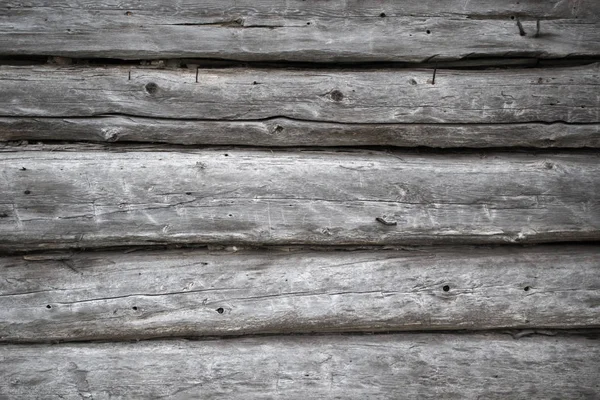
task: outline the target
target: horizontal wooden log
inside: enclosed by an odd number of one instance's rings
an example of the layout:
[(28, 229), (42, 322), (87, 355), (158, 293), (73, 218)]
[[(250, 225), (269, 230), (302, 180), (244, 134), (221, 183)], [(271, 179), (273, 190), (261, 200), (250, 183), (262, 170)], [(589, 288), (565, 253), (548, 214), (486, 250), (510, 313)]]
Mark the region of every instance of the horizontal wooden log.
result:
[(49, 145), (45, 151), (5, 151), (0, 154), (0, 249), (6, 251), (51, 248), (92, 247), (165, 243), (315, 244), (364, 245), (449, 243), (492, 243), (600, 240), (600, 166), (598, 153), (559, 154), (493, 153), (422, 154), (413, 152), (220, 150), (157, 151), (79, 151), (82, 147), (72, 146), (72, 151), (53, 151)]
[(130, 343), (41, 345), (0, 345), (0, 375), (0, 395), (12, 399), (45, 399), (51, 397), (67, 399), (195, 398), (260, 399), (305, 399), (308, 392), (311, 398), (328, 399), (391, 399), (408, 398), (431, 399), (594, 399), (600, 396), (598, 376), (600, 353), (599, 341), (580, 336), (550, 337), (538, 336), (516, 340), (507, 335), (394, 334), (367, 336), (302, 336), (206, 341), (157, 341)]
[(600, 123), (600, 104), (596, 99), (600, 78), (600, 63), (585, 66), (564, 68), (467, 71), (446, 70), (437, 72), (433, 81), (433, 71), (412, 69), (365, 71), (244, 69), (206, 69), (197, 71), (152, 69), (59, 67), (43, 66), (0, 66), (0, 117), (85, 117), (112, 114), (173, 119), (246, 120), (286, 117), (299, 120), (351, 123), (508, 123), (537, 122)]
[(337, 0), (313, 4), (298, 0), (282, 2), (272, 0), (254, 1), (216, 0), (182, 4), (166, 0), (147, 1), (143, 5), (130, 1), (105, 0), (92, 2), (36, 0), (25, 2), (10, 0), (0, 7), (0, 55), (11, 56), (36, 55), (138, 59), (194, 57), (245, 60), (274, 60), (322, 62), (337, 61), (413, 61), (457, 59), (468, 57), (497, 56), (531, 56), (545, 58), (561, 58), (571, 56), (596, 56), (600, 54), (600, 7), (595, 1), (573, 2), (562, 0), (537, 1), (527, 0), (516, 2), (510, 0), (466, 2), (462, 0), (445, 1), (443, 5), (434, 0), (405, 3), (392, 0), (370, 2)]
[(483, 148), (506, 147), (567, 148), (600, 148), (600, 124), (529, 123), (513, 124), (345, 124), (298, 121), (285, 118), (275, 118), (263, 121), (205, 121), (175, 120), (114, 116), (84, 118), (63, 118), (15, 117), (0, 118), (0, 141), (40, 141), (133, 142), (153, 142), (188, 145), (219, 145), (282, 146), (381, 146), (449, 148), (458, 147)]
[(220, 252), (195, 250), (82, 253), (78, 254), (40, 254), (0, 258), (0, 270), (4, 279), (0, 283), (0, 342), (37, 342), (136, 339), (278, 333), (522, 328), (579, 328), (600, 327), (600, 249), (596, 246), (554, 246), (527, 248), (423, 248), (412, 251), (298, 251), (292, 252), (260, 251)]

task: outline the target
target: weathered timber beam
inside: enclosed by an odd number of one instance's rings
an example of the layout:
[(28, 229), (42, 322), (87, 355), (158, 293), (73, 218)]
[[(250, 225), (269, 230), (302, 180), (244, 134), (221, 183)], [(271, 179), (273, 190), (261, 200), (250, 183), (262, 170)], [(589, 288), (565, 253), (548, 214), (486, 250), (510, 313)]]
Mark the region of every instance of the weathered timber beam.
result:
[(599, 123), (600, 105), (596, 100), (600, 79), (600, 63), (582, 66), (558, 68), (491, 70), (437, 70), (434, 82), (432, 70), (401, 69), (397, 70), (285, 70), (232, 68), (228, 69), (170, 70), (143, 68), (109, 67), (0, 66), (0, 117), (88, 117), (119, 114), (124, 116), (200, 120), (257, 120), (281, 117), (309, 121), (367, 124), (382, 123), (452, 123), (487, 124), (540, 122)]
[(24, 3), (11, 0), (0, 6), (0, 56), (40, 55), (142, 59), (191, 57), (245, 60), (274, 60), (322, 62), (341, 61), (407, 61), (444, 60), (488, 56), (531, 56), (545, 58), (560, 58), (574, 56), (596, 56), (600, 54), (600, 7), (596, 1), (572, 2), (561, 0), (540, 1), (524, 0), (517, 2), (507, 0), (467, 2), (458, 0), (439, 2), (434, 0), (401, 2), (391, 0), (371, 2), (334, 0), (315, 4), (298, 0), (288, 1), (211, 1), (179, 3), (166, 0), (145, 1), (143, 5), (129, 1), (106, 0), (93, 2), (36, 0)]
[(4, 279), (0, 283), (0, 342), (42, 342), (96, 340), (121, 340), (175, 337), (217, 336), (274, 333), (376, 331), (525, 328), (581, 328), (600, 327), (600, 248), (593, 246), (555, 246), (482, 248), (464, 246), (453, 248), (416, 248), (412, 251), (249, 251), (227, 252), (196, 250), (154, 251), (141, 249), (133, 253), (118, 251), (69, 254), (34, 254), (0, 258), (0, 270)]
[(397, 399), (401, 398), (442, 399), (594, 399), (600, 396), (598, 373), (600, 366), (600, 347), (597, 340), (577, 336), (555, 337), (537, 336), (516, 340), (507, 335), (396, 334), (367, 336), (301, 336), (205, 341), (152, 341), (133, 343), (39, 345), (0, 345), (0, 395), (12, 399), (45, 399), (49, 397), (68, 399), (92, 398), (97, 399), (165, 398), (176, 399), (202, 398), (207, 399), (305, 399), (309, 392), (311, 398), (328, 399)]
[(574, 154), (485, 153), (432, 154), (409, 152), (346, 151), (193, 150), (181, 151), (129, 151), (122, 149), (111, 151), (52, 151), (50, 145), (43, 151), (3, 151), (0, 155), (0, 247), (2, 251), (151, 244), (204, 243), (350, 245), (489, 243), (599, 240), (600, 236), (600, 154), (582, 152)]
[(226, 121), (161, 119), (117, 116), (100, 117), (62, 118), (27, 117), (0, 117), (0, 141), (79, 141), (107, 143), (112, 142), (152, 142), (187, 145), (233, 145), (278, 147), (283, 146), (380, 146), (448, 148), (459, 147), (482, 148), (509, 147), (552, 148), (600, 148), (600, 124), (530, 123), (500, 124), (352, 124), (299, 121), (286, 118), (276, 118), (260, 121)]

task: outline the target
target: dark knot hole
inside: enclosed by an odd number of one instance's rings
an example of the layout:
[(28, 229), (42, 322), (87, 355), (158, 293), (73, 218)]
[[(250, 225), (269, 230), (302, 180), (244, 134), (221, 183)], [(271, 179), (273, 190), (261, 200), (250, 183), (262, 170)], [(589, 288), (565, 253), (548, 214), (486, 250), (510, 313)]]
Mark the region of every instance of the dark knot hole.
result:
[(145, 84), (145, 90), (150, 94), (155, 94), (158, 90), (158, 86), (156, 83), (152, 82)]

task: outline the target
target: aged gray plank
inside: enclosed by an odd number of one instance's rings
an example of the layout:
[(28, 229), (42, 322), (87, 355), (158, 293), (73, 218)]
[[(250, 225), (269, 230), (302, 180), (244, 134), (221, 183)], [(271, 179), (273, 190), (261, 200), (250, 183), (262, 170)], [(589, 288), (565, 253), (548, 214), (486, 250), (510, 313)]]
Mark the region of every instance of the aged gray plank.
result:
[(112, 68), (51, 67), (42, 66), (26, 67), (5, 66), (0, 68), (0, 116), (33, 117), (85, 117), (109, 114), (182, 119), (244, 120), (284, 117), (303, 120), (354, 123), (486, 123), (555, 122), (583, 123), (600, 122), (600, 103), (596, 100), (600, 81), (600, 63), (585, 66), (565, 68), (470, 71), (443, 70), (437, 72), (434, 85), (431, 70), (388, 70), (366, 71), (231, 69), (207, 69), (199, 71), (179, 70)]
[(345, 124), (298, 121), (285, 118), (276, 118), (260, 121), (201, 121), (113, 116), (84, 118), (60, 118), (10, 117), (0, 118), (0, 140), (7, 141), (27, 140), (34, 141), (149, 142), (193, 145), (305, 146), (396, 146), (403, 147), (426, 146), (434, 148), (468, 147), (477, 148), (508, 147), (569, 148), (600, 147), (600, 124), (531, 123), (511, 124)]
[[(547, 58), (600, 55), (600, 8), (595, 1), (494, 1), (490, 0), (473, 2), (458, 0), (447, 1), (442, 4), (434, 0), (414, 2), (380, 1), (376, 3), (338, 0), (314, 3), (299, 1), (218, 1), (181, 3), (164, 0), (139, 3), (112, 0), (98, 1), (58, 1), (41, 0), (22, 2), (13, 0), (4, 3), (0, 11), (0, 54), (17, 56), (38, 54), (73, 57), (109, 57), (132, 59), (190, 57), (248, 60), (331, 61), (416, 61), (488, 56), (533, 56)], [(535, 25), (540, 20), (540, 31)]]
[(112, 340), (275, 333), (523, 328), (579, 328), (600, 327), (600, 248), (596, 246), (553, 246), (528, 248), (423, 248), (412, 251), (296, 251), (292, 252), (256, 251), (221, 252), (196, 250), (82, 253), (78, 254), (41, 254), (0, 258), (0, 270), (4, 279), (0, 283), (0, 342), (38, 342), (92, 340)]
[(327, 244), (491, 243), (600, 240), (600, 166), (598, 153), (562, 154), (424, 154), (404, 152), (355, 151), (351, 152), (321, 151), (214, 150), (164, 151), (96, 151), (53, 151), (49, 145), (45, 151), (3, 151), (0, 158), (0, 217), (0, 250), (12, 250), (168, 243)]
[(408, 398), (431, 399), (594, 399), (600, 396), (598, 373), (600, 366), (600, 347), (597, 340), (580, 336), (550, 337), (538, 336), (516, 340), (507, 335), (396, 334), (367, 336), (302, 336), (206, 341), (156, 341), (129, 343), (40, 345), (0, 345), (0, 373), (4, 379), (0, 380), (0, 395), (13, 399), (39, 399), (53, 397), (68, 399), (92, 398), (97, 399), (165, 398), (176, 399), (200, 398), (205, 399), (305, 399), (308, 392), (311, 398), (328, 399), (399, 399)]
[[(581, 18), (592, 18), (600, 16), (600, 6), (595, 1), (580, 1), (575, 5), (563, 0), (522, 0), (517, 2), (508, 0), (482, 0), (466, 3), (462, 0), (449, 0), (439, 3), (429, 0), (402, 4), (392, 0), (380, 0), (375, 3), (358, 0), (333, 0), (311, 4), (301, 0), (288, 0), (283, 6), (281, 2), (270, 0), (204, 0), (201, 4), (193, 2), (183, 4), (166, 0), (146, 0), (142, 7), (134, 1), (110, 0), (29, 0), (26, 4), (17, 0), (5, 0), (2, 11), (7, 16), (18, 16), (29, 13), (34, 13), (48, 17), (49, 12), (55, 9), (71, 14), (54, 18), (73, 18), (72, 14), (77, 12), (100, 13), (110, 13), (114, 17), (130, 17), (137, 15), (147, 17), (154, 16), (157, 21), (167, 18), (178, 18), (186, 22), (215, 23), (224, 21), (227, 16), (247, 14), (257, 18), (325, 17), (342, 18), (377, 16), (383, 11), (389, 16), (406, 16), (433, 17), (438, 16), (483, 17), (492, 18), (516, 16), (526, 18), (545, 18), (556, 19)], [(124, 15), (123, 11), (132, 11), (131, 15)], [(57, 21), (43, 21), (51, 24)], [(130, 19), (122, 18), (124, 22)]]

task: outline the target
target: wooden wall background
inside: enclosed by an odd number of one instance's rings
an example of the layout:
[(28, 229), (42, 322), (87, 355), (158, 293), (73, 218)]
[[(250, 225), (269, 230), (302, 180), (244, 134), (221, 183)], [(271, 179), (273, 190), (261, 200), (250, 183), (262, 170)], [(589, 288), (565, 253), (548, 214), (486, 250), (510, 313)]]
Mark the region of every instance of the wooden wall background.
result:
[(0, 379), (1, 399), (274, 398), (596, 399), (600, 397), (600, 79), (600, 2), (593, 0), (247, 1), (7, 0), (0, 2)]

